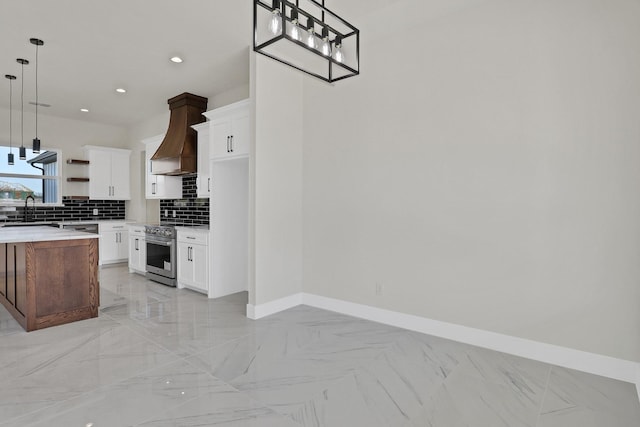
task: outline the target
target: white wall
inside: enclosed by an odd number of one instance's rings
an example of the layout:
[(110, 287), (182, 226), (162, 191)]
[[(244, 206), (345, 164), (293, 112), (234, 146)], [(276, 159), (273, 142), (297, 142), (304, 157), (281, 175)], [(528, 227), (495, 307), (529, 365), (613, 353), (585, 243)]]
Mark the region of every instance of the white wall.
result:
[[(86, 166), (66, 165), (66, 159), (71, 158), (85, 159), (82, 147), (86, 145), (96, 145), (120, 148), (127, 148), (128, 139), (127, 130), (123, 127), (114, 126), (49, 116), (40, 112), (38, 116), (39, 137), (43, 148), (62, 150), (62, 158), (60, 162), (63, 177), (70, 176), (87, 176)], [(62, 196), (88, 196), (88, 185), (84, 183), (69, 183), (62, 179)], [(31, 147), (35, 132), (35, 114), (25, 111), (24, 118), (24, 143), (26, 147)], [(9, 146), (9, 128), (8, 124), (9, 110), (0, 108), (0, 118), (6, 118), (0, 129), (0, 145)], [(14, 104), (13, 117), (13, 147), (20, 146), (20, 111), (15, 109)], [(2, 168), (6, 167), (6, 159), (1, 159), (0, 164)]]
[[(398, 29), (390, 24), (386, 33), (377, 26), (371, 39), (364, 30), (379, 22), (378, 14), (362, 21), (362, 75), (331, 86), (305, 78), (304, 103), (303, 291), (640, 362), (640, 128), (640, 2), (628, 0), (522, 0), (476, 2), (471, 6), (417, 22), (415, 14)], [(401, 12), (421, 7), (422, 0), (396, 2)], [(383, 295), (376, 296), (375, 283), (383, 284)]]
[(250, 256), (249, 303), (258, 305), (302, 291), (302, 89), (303, 79), (301, 75), (265, 57), (254, 54), (252, 58), (252, 97), (255, 102), (255, 120), (253, 158), (250, 164), (250, 245), (252, 252)]

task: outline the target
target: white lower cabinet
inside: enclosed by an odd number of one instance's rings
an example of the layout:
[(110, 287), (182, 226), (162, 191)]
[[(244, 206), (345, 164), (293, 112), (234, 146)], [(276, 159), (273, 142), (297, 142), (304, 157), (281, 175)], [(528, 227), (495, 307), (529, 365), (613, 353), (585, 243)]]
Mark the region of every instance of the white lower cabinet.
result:
[(177, 227), (177, 276), (178, 288), (187, 288), (207, 294), (209, 293), (208, 275), (208, 249), (209, 231), (204, 229), (197, 229), (181, 228)]
[(144, 226), (138, 225), (131, 225), (129, 228), (129, 242), (128, 246), (129, 256), (129, 271), (132, 273), (146, 274), (146, 242)]
[(99, 231), (100, 235), (99, 242), (99, 264), (101, 265), (122, 262), (127, 262), (129, 255), (128, 249), (129, 243), (129, 239), (128, 226), (126, 222), (114, 222), (102, 223), (99, 223)]

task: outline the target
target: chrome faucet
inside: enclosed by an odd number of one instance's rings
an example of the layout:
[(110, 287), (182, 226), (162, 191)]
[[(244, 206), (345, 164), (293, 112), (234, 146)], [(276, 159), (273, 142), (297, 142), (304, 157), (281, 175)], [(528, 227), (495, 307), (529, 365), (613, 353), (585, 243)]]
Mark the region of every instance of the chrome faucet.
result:
[(31, 220), (33, 220), (35, 215), (35, 199), (32, 195), (28, 195), (25, 199), (25, 204), (23, 218), (23, 222), (27, 222), (29, 221), (28, 208), (28, 200), (31, 199), (33, 203), (32, 206), (31, 216)]

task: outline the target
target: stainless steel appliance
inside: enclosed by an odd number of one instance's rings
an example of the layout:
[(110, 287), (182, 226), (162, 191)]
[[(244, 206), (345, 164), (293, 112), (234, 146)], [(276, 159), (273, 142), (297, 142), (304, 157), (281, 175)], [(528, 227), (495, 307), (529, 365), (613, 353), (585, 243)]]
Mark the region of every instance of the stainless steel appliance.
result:
[(176, 287), (176, 231), (173, 226), (151, 225), (145, 225), (146, 251), (146, 277), (154, 281), (170, 286)]

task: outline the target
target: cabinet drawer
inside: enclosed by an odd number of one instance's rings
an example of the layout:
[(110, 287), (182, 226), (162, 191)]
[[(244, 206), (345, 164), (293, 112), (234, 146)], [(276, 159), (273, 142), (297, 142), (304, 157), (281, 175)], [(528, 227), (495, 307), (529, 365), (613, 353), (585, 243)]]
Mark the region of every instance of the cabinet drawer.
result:
[(111, 223), (99, 223), (99, 230), (102, 234), (102, 232), (115, 231), (128, 231), (129, 227), (127, 223), (123, 222), (115, 222)]
[(144, 226), (136, 225), (130, 225), (129, 228), (129, 235), (132, 236), (140, 237), (144, 238), (145, 236), (145, 228)]
[(177, 234), (177, 242), (196, 244), (208, 246), (208, 241), (209, 231), (185, 231), (179, 230)]

